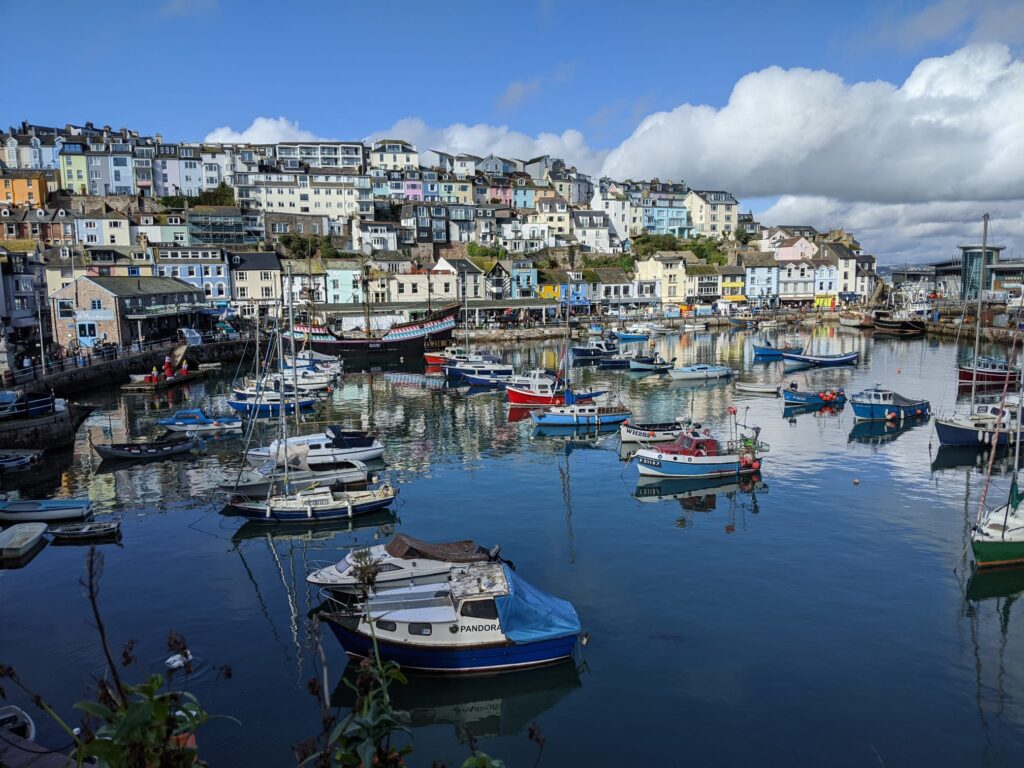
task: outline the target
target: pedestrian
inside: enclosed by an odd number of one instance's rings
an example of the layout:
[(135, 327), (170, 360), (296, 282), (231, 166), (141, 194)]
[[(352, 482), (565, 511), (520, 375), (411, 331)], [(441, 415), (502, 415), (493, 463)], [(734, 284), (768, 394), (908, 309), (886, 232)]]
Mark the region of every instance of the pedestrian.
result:
[(32, 362), (29, 356), (26, 354), (23, 359), (22, 363), (22, 367), (25, 371), (32, 367)]

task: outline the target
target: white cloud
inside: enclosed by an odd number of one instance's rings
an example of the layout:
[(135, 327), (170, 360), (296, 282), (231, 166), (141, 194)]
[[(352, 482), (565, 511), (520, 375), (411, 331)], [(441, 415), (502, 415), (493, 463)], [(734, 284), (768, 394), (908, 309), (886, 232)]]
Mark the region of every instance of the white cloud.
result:
[(481, 155), (493, 153), (500, 156), (526, 159), (545, 154), (561, 157), (570, 165), (575, 164), (581, 171), (592, 172), (598, 171), (607, 151), (590, 148), (580, 130), (570, 129), (557, 133), (541, 133), (535, 136), (511, 130), (508, 126), (498, 126), (481, 123), (469, 125), (459, 123), (443, 128), (430, 127), (421, 118), (409, 117), (398, 121), (388, 129), (370, 135), (369, 140), (392, 136), (404, 138), (415, 143), (420, 150), (435, 149), (456, 153), (460, 152)]
[(159, 7), (159, 14), (164, 17), (173, 17), (173, 18), (205, 15), (219, 11), (219, 0), (168, 0)]
[(509, 84), (497, 100), (497, 105), (499, 109), (506, 110), (510, 110), (519, 106), (529, 95), (538, 91), (541, 86), (541, 78), (535, 78), (527, 81), (514, 81)]
[(256, 117), (249, 127), (240, 132), (228, 126), (219, 127), (207, 134), (204, 141), (216, 143), (273, 143), (285, 141), (315, 141), (319, 139), (314, 133), (300, 129), (298, 121), (291, 121), (284, 117), (271, 118), (267, 117)]

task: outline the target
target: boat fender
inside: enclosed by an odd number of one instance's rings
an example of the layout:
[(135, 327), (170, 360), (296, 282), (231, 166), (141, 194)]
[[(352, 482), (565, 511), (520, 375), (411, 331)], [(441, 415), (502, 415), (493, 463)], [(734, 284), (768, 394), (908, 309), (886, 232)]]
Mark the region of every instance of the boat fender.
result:
[(649, 431), (647, 434), (648, 437), (653, 437), (655, 436), (655, 432), (653, 431)]
[(754, 470), (759, 470), (761, 465), (760, 461), (755, 459), (751, 464), (751, 468)]

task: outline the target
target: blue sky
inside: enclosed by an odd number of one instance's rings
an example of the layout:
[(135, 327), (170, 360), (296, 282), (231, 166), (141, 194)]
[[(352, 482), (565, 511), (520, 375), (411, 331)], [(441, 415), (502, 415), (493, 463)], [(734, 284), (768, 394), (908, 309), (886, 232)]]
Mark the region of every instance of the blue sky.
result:
[[(901, 46), (883, 38), (882, 31), (929, 4), (784, 2), (657, 3), (633, 14), (622, 2), (463, 2), (321, 3), (214, 0), (175, 0), (139, 3), (106, 0), (103, 4), (59, 3), (51, 8), (58, 18), (46, 26), (46, 45), (35, 35), (8, 35), (9, 61), (32, 62), (17, 73), (17, 96), (5, 98), (8, 123), (23, 118), (43, 123), (91, 120), (116, 126), (127, 125), (174, 140), (196, 140), (216, 126), (244, 127), (259, 115), (285, 115), (316, 135), (359, 139), (411, 115), (434, 125), (483, 122), (509, 125), (528, 134), (578, 128), (594, 147), (612, 147), (626, 137), (645, 114), (685, 102), (722, 106), (739, 77), (767, 66), (826, 68), (849, 80), (903, 80), (921, 57), (946, 52), (958, 43), (959, 29), (942, 39)], [(10, 29), (30, 29), (40, 21), (37, 4), (5, 2), (4, 14)], [(5, 66), (5, 79), (16, 76)]]
[[(973, 234), (982, 211), (990, 211), (994, 236), (1024, 258), (1024, 61), (1024, 0), (919, 0), (900, 2), (746, 2), (634, 4), (599, 0), (537, 0), (524, 2), (334, 3), (191, 0), (36, 5), (0, 0), (8, 29), (41, 29), (39, 34), (9, 35), (1, 127), (24, 119), (48, 125), (87, 121), (164, 135), (165, 140), (271, 141), (309, 138), (364, 139), (393, 133), (427, 148), (527, 157), (549, 152), (590, 173), (626, 178), (682, 179), (697, 188), (728, 188), (765, 222), (851, 228), (882, 261), (901, 262), (948, 257), (955, 243)], [(40, 27), (40, 13), (53, 16)]]

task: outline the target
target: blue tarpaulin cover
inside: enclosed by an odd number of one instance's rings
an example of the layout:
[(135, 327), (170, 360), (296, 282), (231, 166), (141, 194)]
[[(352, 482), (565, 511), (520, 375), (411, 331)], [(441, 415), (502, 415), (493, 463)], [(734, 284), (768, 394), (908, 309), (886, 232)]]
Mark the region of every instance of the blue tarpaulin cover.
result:
[(518, 643), (531, 642), (575, 635), (580, 632), (580, 623), (575, 609), (571, 603), (538, 590), (521, 579), (505, 564), (504, 571), (509, 588), (509, 595), (495, 598), (502, 630), (509, 639)]

